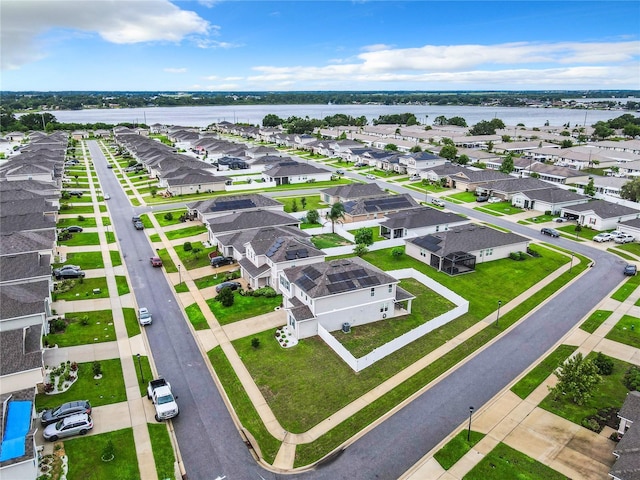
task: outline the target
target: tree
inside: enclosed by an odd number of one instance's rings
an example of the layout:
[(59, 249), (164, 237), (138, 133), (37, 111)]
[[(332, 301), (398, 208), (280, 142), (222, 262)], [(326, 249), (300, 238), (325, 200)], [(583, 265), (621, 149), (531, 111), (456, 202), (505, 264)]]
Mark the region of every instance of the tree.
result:
[(593, 361), (584, 358), (580, 352), (570, 358), (554, 372), (559, 379), (555, 387), (549, 389), (555, 399), (565, 395), (569, 400), (578, 405), (582, 405), (587, 400), (591, 397), (595, 388), (601, 381), (601, 377), (598, 372), (598, 368)]
[(469, 132), (470, 135), (495, 135), (497, 129), (504, 129), (505, 125), (503, 121), (499, 119), (495, 118), (490, 121), (483, 120), (479, 122), (470, 129)]
[(230, 287), (224, 287), (218, 294), (215, 298), (225, 307), (229, 307), (233, 305), (235, 300), (235, 297)]
[(369, 251), (366, 245), (362, 244), (357, 244), (354, 248), (354, 254), (358, 256), (359, 257), (361, 257)]
[(302, 197), (301, 200), (301, 205), (303, 210), (305, 210), (306, 209), (307, 201), (306, 197)]
[(588, 184), (584, 187), (583, 192), (586, 195), (590, 196), (594, 196), (596, 192), (595, 190), (594, 179), (595, 178), (591, 177), (590, 176)]
[(332, 233), (335, 233), (335, 223), (340, 221), (344, 219), (344, 215), (345, 211), (343, 203), (337, 202), (332, 205), (329, 211), (326, 215), (326, 218), (331, 221), (332, 225)]
[(634, 123), (630, 123), (626, 125), (625, 125), (622, 130), (624, 135), (628, 137), (632, 137), (640, 136), (640, 125), (632, 124)]
[(470, 162), (470, 158), (465, 154), (463, 154), (459, 156), (457, 160), (457, 163), (461, 165), (466, 165)]
[(455, 116), (448, 119), (448, 124), (451, 125), (463, 127), (467, 127), (468, 126), (466, 121), (463, 117), (457, 116)]
[(499, 170), (500, 172), (508, 174), (514, 171), (514, 163), (511, 152), (510, 154), (509, 152), (505, 158), (504, 158), (501, 166)]
[(388, 143), (390, 144), (386, 144), (384, 148), (385, 151), (397, 151), (398, 149), (397, 145), (392, 143)]
[(360, 245), (368, 246), (374, 244), (373, 237), (373, 233), (372, 228), (364, 227), (357, 230), (354, 235), (355, 243)]
[(606, 122), (599, 121), (594, 126), (594, 134), (597, 138), (604, 139), (614, 134), (614, 130), (610, 128)]
[(422, 152), (422, 148), (418, 145), (416, 145), (410, 149), (410, 153), (417, 153)]
[(433, 124), (441, 126), (446, 125), (447, 119), (444, 115), (437, 116), (434, 120)]
[(632, 201), (637, 202), (640, 200), (640, 176), (624, 184), (621, 188), (620, 194), (621, 198)]
[(439, 156), (446, 159), (451, 160), (451, 161), (455, 159), (457, 154), (457, 149), (455, 146), (451, 145), (447, 145), (443, 146), (439, 153)]
[(392, 257), (396, 260), (399, 260), (404, 254), (404, 247), (399, 247), (401, 246), (392, 248), (391, 253)]
[(193, 247), (191, 242), (188, 241), (183, 244), (183, 249), (185, 252), (189, 252), (189, 251), (193, 250)]
[(320, 219), (320, 216), (317, 210), (314, 209), (310, 209), (312, 210), (307, 211), (306, 219), (307, 223), (314, 224), (318, 224)]
[(291, 209), (292, 212), (297, 212), (299, 208), (298, 205), (297, 200), (294, 198), (292, 202)]
[(260, 347), (260, 340), (258, 337), (254, 337), (253, 339), (252, 337), (251, 344), (252, 348), (257, 349)]
[(262, 125), (265, 127), (275, 127), (283, 124), (283, 120), (281, 118), (274, 114), (268, 114), (263, 118)]
[(560, 144), (561, 148), (570, 148), (574, 145), (573, 144), (572, 140), (568, 139), (564, 139)]

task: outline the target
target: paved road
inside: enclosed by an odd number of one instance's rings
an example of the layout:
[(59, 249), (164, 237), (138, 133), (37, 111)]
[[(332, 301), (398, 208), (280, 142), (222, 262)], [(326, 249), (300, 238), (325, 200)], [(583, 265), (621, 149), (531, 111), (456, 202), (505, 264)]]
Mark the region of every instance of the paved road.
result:
[[(589, 255), (596, 260), (596, 265), (577, 281), (545, 305), (512, 331), (346, 449), (341, 455), (312, 471), (297, 476), (306, 479), (396, 479), (468, 417), (469, 406), (479, 408), (554, 344), (620, 282), (623, 262), (610, 254), (564, 239), (544, 238), (549, 242)], [(220, 475), (229, 479), (273, 479), (286, 477), (266, 471), (254, 462), (233, 424), (174, 299), (173, 292), (160, 270), (149, 267), (148, 257), (153, 253), (144, 235), (132, 228), (130, 216), (141, 209), (131, 207), (95, 142), (88, 142), (103, 189), (112, 195), (109, 206), (138, 303), (151, 307), (155, 323), (146, 330), (158, 370), (173, 384), (179, 397), (181, 415), (173, 422), (189, 479), (213, 479)], [(516, 232), (531, 235), (535, 230), (474, 211), (472, 215), (480, 220), (504, 226)], [(469, 209), (449, 204), (451, 210), (470, 214)], [(486, 287), (488, 292), (500, 290), (500, 282)], [(392, 189), (406, 190), (394, 184)]]

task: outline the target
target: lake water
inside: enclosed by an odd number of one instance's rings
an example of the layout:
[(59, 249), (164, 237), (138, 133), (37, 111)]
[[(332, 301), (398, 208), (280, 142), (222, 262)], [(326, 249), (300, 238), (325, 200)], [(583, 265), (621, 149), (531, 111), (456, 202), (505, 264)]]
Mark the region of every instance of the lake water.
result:
[(365, 116), (370, 124), (381, 115), (413, 113), (421, 124), (432, 124), (435, 118), (442, 115), (448, 118), (456, 116), (463, 117), (470, 127), (482, 120), (501, 119), (507, 126), (514, 126), (521, 123), (530, 128), (544, 126), (547, 120), (551, 126), (560, 126), (569, 122), (572, 127), (577, 126), (591, 125), (599, 121), (605, 121), (629, 112), (622, 110), (580, 110), (576, 109), (470, 106), (402, 105), (395, 106), (377, 105), (256, 105), (244, 106), (212, 106), (160, 107), (121, 109), (92, 109), (73, 111), (50, 111), (59, 121), (65, 123), (95, 123), (100, 122), (115, 124), (123, 122), (188, 126), (193, 127), (205, 127), (213, 123), (226, 122), (260, 125), (267, 114), (274, 114), (284, 119), (291, 116), (315, 118), (319, 119), (339, 113), (356, 117)]

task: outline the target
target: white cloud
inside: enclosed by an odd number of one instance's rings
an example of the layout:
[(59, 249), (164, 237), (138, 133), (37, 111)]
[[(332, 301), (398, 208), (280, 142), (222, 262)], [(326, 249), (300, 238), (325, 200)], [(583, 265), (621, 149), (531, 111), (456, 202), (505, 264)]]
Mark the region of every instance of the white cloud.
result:
[(393, 47), (385, 44), (373, 44), (375, 45), (370, 45), (362, 47), (361, 50), (367, 52), (372, 52), (388, 50), (392, 48)]
[(106, 41), (118, 44), (125, 44), (160, 41), (177, 42), (194, 35), (206, 36), (216, 29), (194, 12), (183, 10), (166, 0), (121, 1), (83, 1), (61, 0), (56, 1), (38, 0), (3, 0), (2, 7), (0, 42), (2, 43), (2, 69), (15, 69), (25, 64), (41, 59), (50, 47), (44, 40), (44, 36), (52, 31), (64, 30), (96, 33)]
[(187, 72), (187, 68), (175, 68), (167, 67), (169, 68), (164, 68), (163, 71), (169, 73), (185, 73)]

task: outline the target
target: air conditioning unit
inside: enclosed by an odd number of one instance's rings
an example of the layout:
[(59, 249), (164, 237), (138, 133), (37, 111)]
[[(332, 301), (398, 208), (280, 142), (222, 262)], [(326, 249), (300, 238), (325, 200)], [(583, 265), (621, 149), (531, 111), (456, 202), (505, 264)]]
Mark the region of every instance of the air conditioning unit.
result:
[(351, 327), (350, 323), (346, 322), (342, 324), (342, 329), (343, 333), (350, 333), (351, 329)]

